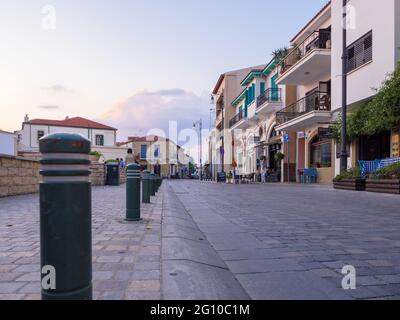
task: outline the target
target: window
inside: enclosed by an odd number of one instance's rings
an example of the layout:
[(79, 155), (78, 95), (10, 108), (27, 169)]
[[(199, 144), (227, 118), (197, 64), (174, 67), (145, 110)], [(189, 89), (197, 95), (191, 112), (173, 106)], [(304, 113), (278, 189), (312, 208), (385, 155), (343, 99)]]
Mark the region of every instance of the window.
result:
[(154, 159), (159, 159), (160, 157), (160, 147), (159, 145), (155, 145), (154, 148)]
[(146, 160), (147, 158), (147, 145), (141, 145), (140, 158), (142, 160)]
[(332, 164), (332, 145), (331, 140), (321, 139), (318, 136), (312, 140), (310, 144), (310, 168), (330, 168)]
[(373, 57), (373, 51), (372, 47), (373, 43), (372, 31), (371, 31), (348, 47), (347, 52), (348, 56), (347, 67), (347, 71), (350, 72), (371, 61)]
[(96, 134), (95, 139), (96, 146), (104, 146), (104, 135), (97, 135)]
[(39, 140), (45, 135), (44, 131), (37, 131), (37, 140)]

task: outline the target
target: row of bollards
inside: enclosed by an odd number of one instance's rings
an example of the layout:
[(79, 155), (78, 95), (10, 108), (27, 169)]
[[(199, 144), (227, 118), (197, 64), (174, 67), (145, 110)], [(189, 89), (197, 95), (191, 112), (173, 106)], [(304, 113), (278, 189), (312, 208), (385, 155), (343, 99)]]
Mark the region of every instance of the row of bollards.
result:
[[(147, 170), (141, 174), (140, 165), (136, 164), (130, 164), (127, 168), (127, 177), (126, 198), (127, 204), (126, 217), (126, 221), (140, 221), (140, 207), (141, 209), (140, 201), (142, 200), (143, 203), (150, 203), (151, 196), (155, 196), (159, 189), (162, 183), (162, 178)], [(140, 187), (142, 181), (142, 196), (140, 196), (141, 192)]]
[[(40, 224), (42, 300), (91, 300), (93, 295), (92, 282), (92, 227), (91, 202), (90, 161), (91, 142), (82, 136), (77, 134), (58, 133), (45, 136), (40, 141), (40, 151), (42, 155), (40, 174), (43, 176), (40, 185)], [(162, 184), (162, 178), (144, 170), (142, 175), (138, 164), (132, 164), (127, 167), (126, 202), (126, 221), (140, 221), (141, 202), (149, 203)]]

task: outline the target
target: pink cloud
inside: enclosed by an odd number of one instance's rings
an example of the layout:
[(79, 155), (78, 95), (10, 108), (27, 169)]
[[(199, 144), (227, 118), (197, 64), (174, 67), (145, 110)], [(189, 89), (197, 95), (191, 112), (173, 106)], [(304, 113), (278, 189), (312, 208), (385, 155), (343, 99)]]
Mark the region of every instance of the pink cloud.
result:
[(180, 89), (170, 89), (151, 92), (146, 90), (141, 91), (117, 103), (108, 111), (101, 116), (99, 120), (104, 122), (119, 129), (118, 134), (119, 140), (125, 140), (128, 136), (145, 135), (149, 130), (156, 129), (161, 129), (168, 134), (168, 129), (169, 121), (177, 121), (179, 130), (187, 128), (192, 128), (193, 122), (197, 120), (201, 117), (208, 122), (210, 104), (208, 95), (199, 96), (191, 92)]

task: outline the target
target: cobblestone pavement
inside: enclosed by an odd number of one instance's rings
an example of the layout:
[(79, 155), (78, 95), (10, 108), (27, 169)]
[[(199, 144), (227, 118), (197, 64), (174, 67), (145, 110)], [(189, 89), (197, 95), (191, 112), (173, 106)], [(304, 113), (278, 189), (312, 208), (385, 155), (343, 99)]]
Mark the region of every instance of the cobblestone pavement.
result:
[[(332, 190), (325, 186), (269, 185), (231, 185), (185, 181), (170, 181), (165, 183), (157, 197), (152, 198), (152, 205), (142, 205), (142, 223), (125, 224), (125, 187), (93, 187), (93, 273), (94, 299), (133, 299), (270, 299), (400, 299), (400, 200), (398, 196)], [(38, 194), (0, 199), (0, 299), (40, 299), (39, 270), (39, 221)], [(341, 269), (346, 265), (353, 265), (357, 272), (357, 290), (344, 291), (341, 287), (342, 278)]]
[[(132, 300), (161, 299), (160, 285), (161, 281), (161, 230), (162, 192), (152, 199), (152, 205), (142, 205), (142, 222), (130, 224), (124, 223), (125, 211), (125, 185), (118, 187), (94, 187), (92, 192), (93, 200), (93, 275), (94, 299), (100, 299), (115, 300), (124, 299)], [(0, 300), (40, 299), (40, 272), (39, 216), (38, 195), (30, 195), (0, 199)]]
[[(400, 299), (400, 196), (334, 190), (326, 186), (308, 186), (271, 184), (267, 185), (233, 185), (206, 183), (191, 181), (172, 181), (167, 183), (167, 192), (174, 192), (190, 216), (250, 297), (254, 299)], [(357, 290), (342, 290), (342, 268), (346, 265), (355, 266), (357, 273)]]

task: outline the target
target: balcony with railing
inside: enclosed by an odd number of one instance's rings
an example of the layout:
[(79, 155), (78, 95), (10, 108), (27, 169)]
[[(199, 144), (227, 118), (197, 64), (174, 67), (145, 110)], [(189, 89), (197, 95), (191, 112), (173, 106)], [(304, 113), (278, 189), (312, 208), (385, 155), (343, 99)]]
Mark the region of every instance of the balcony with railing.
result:
[(231, 129), (237, 125), (237, 124), (246, 119), (245, 113), (244, 109), (237, 114), (230, 120), (229, 125)]
[(316, 91), (299, 100), (295, 103), (276, 113), (277, 125), (278, 125), (277, 130), (286, 130), (290, 129), (294, 131), (297, 130), (301, 130), (311, 125), (318, 124), (318, 122), (328, 119), (331, 115), (331, 95), (327, 92)]
[(320, 80), (325, 75), (329, 74), (331, 69), (331, 29), (322, 29), (314, 32), (300, 44), (291, 49), (288, 55), (279, 62), (280, 77), (278, 79), (276, 83), (288, 85), (302, 85)]
[(269, 88), (257, 98), (257, 105), (256, 110), (257, 114), (259, 114), (263, 116), (274, 112), (279, 111), (282, 106), (282, 92), (281, 88)]
[(222, 110), (218, 110), (217, 113), (216, 118), (215, 125), (218, 130), (222, 130), (223, 128), (223, 110), (221, 109)]

